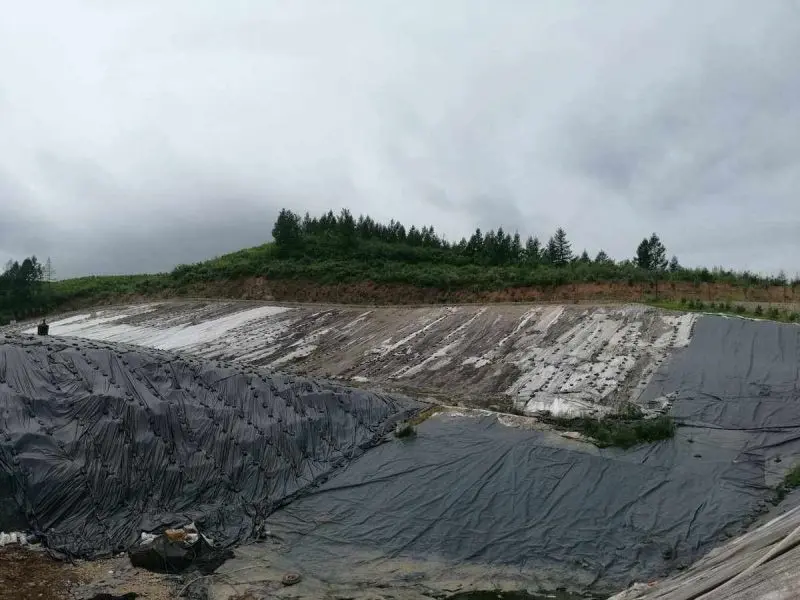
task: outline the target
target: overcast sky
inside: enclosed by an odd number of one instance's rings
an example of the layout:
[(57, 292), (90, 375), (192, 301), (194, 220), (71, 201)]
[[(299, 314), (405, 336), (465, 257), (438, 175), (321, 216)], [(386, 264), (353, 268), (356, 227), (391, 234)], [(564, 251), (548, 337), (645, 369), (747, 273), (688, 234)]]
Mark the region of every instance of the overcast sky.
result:
[(431, 224), (451, 240), (496, 226), (544, 238), (563, 225), (578, 251), (604, 249), (615, 258), (631, 258), (639, 239), (655, 230), (684, 264), (800, 273), (800, 4), (794, 0), (613, 1), (527, 0), (29, 0), (5, 6), (0, 26), (0, 258), (51, 255), (59, 276), (163, 270), (269, 240), (274, 215), (283, 205), (301, 213), (342, 209), (416, 225)]

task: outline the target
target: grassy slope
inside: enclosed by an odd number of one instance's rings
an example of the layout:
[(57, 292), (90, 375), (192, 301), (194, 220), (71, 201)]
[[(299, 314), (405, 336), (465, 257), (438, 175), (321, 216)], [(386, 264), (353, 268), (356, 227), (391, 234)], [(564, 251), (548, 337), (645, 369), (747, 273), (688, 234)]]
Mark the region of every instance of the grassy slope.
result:
[(800, 312), (793, 309), (780, 308), (776, 306), (764, 307), (759, 304), (751, 307), (743, 303), (733, 303), (729, 301), (706, 302), (698, 301), (679, 301), (651, 300), (646, 303), (653, 306), (670, 310), (705, 313), (722, 314), (758, 319), (764, 319), (781, 322), (792, 323), (800, 323)]

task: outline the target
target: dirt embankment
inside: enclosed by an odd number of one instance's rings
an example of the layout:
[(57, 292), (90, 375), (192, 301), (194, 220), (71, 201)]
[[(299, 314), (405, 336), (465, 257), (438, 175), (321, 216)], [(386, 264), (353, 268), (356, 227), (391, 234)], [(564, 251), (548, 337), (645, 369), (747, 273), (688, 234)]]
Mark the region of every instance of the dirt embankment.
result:
[[(719, 283), (662, 282), (657, 284), (617, 282), (580, 283), (549, 287), (530, 287), (508, 288), (492, 291), (438, 288), (424, 288), (400, 284), (376, 284), (368, 281), (335, 285), (322, 285), (306, 281), (270, 281), (264, 278), (245, 278), (237, 280), (225, 280), (194, 284), (180, 290), (166, 290), (155, 297), (162, 299), (179, 297), (220, 298), (293, 302), (393, 305), (442, 304), (517, 302), (601, 303), (625, 302), (699, 300), (704, 302), (761, 303), (767, 306), (778, 304), (800, 306), (800, 290), (790, 286), (742, 287)], [(105, 303), (129, 302), (146, 299), (136, 296), (108, 298)]]
[(671, 313), (640, 306), (578, 306), (571, 304), (509, 304), (363, 307), (327, 304), (276, 306), (280, 302), (187, 300), (124, 306), (51, 319), (51, 334), (175, 349), (206, 358), (344, 381), (378, 391), (400, 392), (468, 406), (535, 412), (604, 412), (635, 395), (672, 351), (688, 344), (695, 315)]
[(650, 284), (619, 282), (581, 283), (550, 287), (523, 287), (489, 291), (425, 288), (399, 284), (377, 284), (366, 282), (332, 285), (323, 285), (302, 281), (269, 281), (263, 278), (249, 278), (236, 281), (210, 282), (189, 287), (187, 294), (202, 297), (216, 297), (303, 302), (329, 302), (351, 304), (405, 304), (531, 302), (587, 303), (592, 302), (637, 302), (655, 299), (678, 301), (683, 298), (688, 300), (777, 303), (800, 303), (800, 290), (788, 286), (756, 287), (741, 287), (718, 283), (702, 283), (696, 284), (683, 282)]

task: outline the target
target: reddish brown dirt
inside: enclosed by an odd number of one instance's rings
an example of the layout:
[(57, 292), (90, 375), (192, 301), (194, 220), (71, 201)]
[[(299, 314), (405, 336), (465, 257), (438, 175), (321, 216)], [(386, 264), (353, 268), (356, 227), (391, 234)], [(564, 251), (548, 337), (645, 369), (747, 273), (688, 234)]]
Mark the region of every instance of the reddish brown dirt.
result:
[[(314, 303), (391, 305), (408, 305), (537, 302), (582, 303), (623, 303), (627, 302), (698, 300), (705, 302), (729, 301), (733, 303), (761, 303), (766, 308), (773, 305), (789, 308), (800, 306), (800, 289), (780, 286), (764, 287), (740, 287), (727, 284), (691, 283), (686, 282), (647, 284), (620, 282), (582, 283), (551, 287), (526, 287), (487, 291), (456, 289), (421, 288), (409, 285), (364, 282), (333, 285), (322, 285), (306, 281), (269, 281), (264, 278), (244, 278), (246, 279), (208, 282), (192, 285), (178, 293), (174, 289), (149, 297), (131, 295), (109, 298), (101, 304), (133, 303), (150, 299), (166, 299), (179, 297), (208, 298)], [(101, 303), (91, 301), (66, 306), (61, 309), (76, 309)]]
[(725, 284), (687, 283), (633, 284), (612, 282), (571, 284), (548, 288), (509, 288), (493, 291), (454, 290), (416, 287), (408, 285), (394, 285), (365, 282), (325, 286), (305, 281), (268, 281), (262, 278), (251, 278), (237, 281), (210, 282), (187, 289), (188, 296), (238, 298), (242, 299), (355, 304), (420, 304), (518, 302), (636, 302), (654, 299), (678, 301), (682, 298), (709, 301), (727, 300), (733, 302), (793, 303), (800, 302), (800, 290), (782, 286), (745, 288)]

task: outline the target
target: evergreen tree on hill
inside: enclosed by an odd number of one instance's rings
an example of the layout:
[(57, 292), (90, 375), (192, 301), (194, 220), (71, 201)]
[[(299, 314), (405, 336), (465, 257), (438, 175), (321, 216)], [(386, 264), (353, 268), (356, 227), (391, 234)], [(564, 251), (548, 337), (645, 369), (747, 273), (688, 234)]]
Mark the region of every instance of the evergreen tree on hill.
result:
[(518, 232), (515, 232), (511, 244), (511, 254), (510, 258), (512, 263), (518, 263), (522, 261), (524, 251), (523, 250), (520, 235)]
[(547, 252), (548, 262), (555, 266), (565, 266), (570, 263), (573, 257), (571, 248), (571, 244), (568, 240), (564, 229), (559, 227), (553, 237), (548, 241)]
[(637, 247), (636, 254), (635, 263), (640, 269), (650, 270), (652, 262), (651, 257), (649, 240), (645, 237)]
[(653, 233), (649, 241), (651, 258), (651, 270), (658, 271), (665, 271), (668, 266), (668, 261), (666, 257), (666, 249), (657, 234)]
[(278, 248), (284, 251), (294, 249), (298, 245), (301, 238), (302, 232), (300, 217), (287, 209), (282, 208), (272, 230), (272, 236)]
[(668, 262), (666, 258), (666, 248), (656, 233), (653, 233), (650, 238), (644, 238), (637, 247), (635, 263), (641, 269), (652, 271), (665, 271), (668, 266)]
[(525, 258), (525, 262), (532, 265), (537, 264), (541, 261), (542, 247), (537, 237), (528, 237), (525, 248), (524, 254)]

